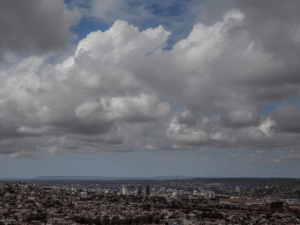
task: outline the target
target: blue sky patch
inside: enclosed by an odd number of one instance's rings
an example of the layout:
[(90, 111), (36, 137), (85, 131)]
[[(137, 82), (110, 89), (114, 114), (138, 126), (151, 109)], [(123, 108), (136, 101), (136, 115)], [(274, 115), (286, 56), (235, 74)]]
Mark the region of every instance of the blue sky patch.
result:
[(73, 42), (77, 43), (81, 40), (85, 38), (86, 36), (92, 32), (100, 30), (103, 32), (109, 29), (110, 27), (109, 25), (98, 22), (96, 20), (92, 19), (82, 19), (77, 25), (72, 28), (72, 31), (77, 34), (78, 38)]

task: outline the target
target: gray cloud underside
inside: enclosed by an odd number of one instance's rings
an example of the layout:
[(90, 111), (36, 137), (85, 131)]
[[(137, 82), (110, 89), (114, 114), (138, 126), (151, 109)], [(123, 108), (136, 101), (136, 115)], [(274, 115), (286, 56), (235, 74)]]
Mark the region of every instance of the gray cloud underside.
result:
[[(171, 50), (162, 50), (171, 34), (161, 26), (142, 31), (124, 21), (118, 20), (105, 32), (97, 31), (90, 34), (84, 39), (80, 41), (74, 54), (64, 61), (53, 65), (47, 63), (46, 57), (30, 56), (0, 71), (1, 82), (0, 97), (0, 152), (15, 157), (29, 157), (38, 158), (40, 152), (53, 153), (66, 150), (76, 152), (119, 151), (173, 149), (192, 149), (204, 146), (219, 147), (242, 147), (260, 149), (278, 147), (291, 147), (295, 150), (290, 154), (297, 155), (300, 143), (299, 114), (299, 105), (289, 103), (276, 109), (267, 116), (261, 115), (261, 104), (267, 102), (273, 102), (299, 96), (299, 50), (300, 46), (299, 5), (298, 0), (282, 3), (271, 1), (233, 1), (235, 8), (226, 14), (222, 20), (211, 25), (196, 23), (188, 37), (177, 42)], [(41, 36), (31, 37), (28, 32), (20, 33), (18, 37), (30, 40), (42, 50), (60, 46), (66, 39), (48, 41)], [(10, 45), (8, 32), (7, 37), (1, 36), (2, 44)], [(291, 155), (282, 159), (291, 159)]]
[[(0, 47), (6, 51), (11, 51), (12, 53), (26, 55), (34, 53), (44, 53), (50, 50), (54, 50), (65, 49), (68, 45), (68, 39), (76, 37), (69, 30), (70, 26), (74, 25), (81, 15), (75, 11), (73, 12), (69, 11), (63, 1), (64, 0), (55, 0), (51, 1), (43, 0), (29, 0), (16, 2), (8, 0), (2, 0), (0, 3)], [(3, 61), (3, 53), (5, 51), (1, 51), (0, 56)]]

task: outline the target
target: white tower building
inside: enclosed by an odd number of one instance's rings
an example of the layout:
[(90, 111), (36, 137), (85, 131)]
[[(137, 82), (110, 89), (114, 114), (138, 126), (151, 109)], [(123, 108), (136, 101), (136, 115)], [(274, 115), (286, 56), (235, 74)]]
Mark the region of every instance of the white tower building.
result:
[(122, 187), (122, 192), (120, 192), (124, 195), (128, 195), (128, 190), (126, 186), (124, 184)]

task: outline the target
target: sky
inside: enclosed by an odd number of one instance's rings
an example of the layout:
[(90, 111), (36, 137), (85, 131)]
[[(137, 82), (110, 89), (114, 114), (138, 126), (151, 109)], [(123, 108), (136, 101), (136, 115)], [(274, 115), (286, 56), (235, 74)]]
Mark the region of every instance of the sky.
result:
[(164, 0), (139, 1), (135, 0), (80, 0), (31, 0), (14, 2), (2, 0), (0, 7), (0, 178), (30, 178), (38, 176), (107, 176), (130, 177), (172, 176), (211, 177), (284, 177), (299, 178), (300, 161), (300, 65), (298, 61), (300, 54), (300, 2), (296, 0), (283, 1), (261, 0)]

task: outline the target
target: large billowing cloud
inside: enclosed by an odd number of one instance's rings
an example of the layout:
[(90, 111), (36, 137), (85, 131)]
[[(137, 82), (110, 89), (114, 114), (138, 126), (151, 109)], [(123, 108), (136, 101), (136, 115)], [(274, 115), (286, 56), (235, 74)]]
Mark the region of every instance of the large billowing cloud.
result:
[[(200, 20), (200, 19), (206, 23), (210, 23), (219, 19), (222, 18), (222, 12), (227, 10), (224, 3), (220, 0), (212, 2), (210, 1), (201, 1), (201, 5), (197, 0), (184, 1), (176, 0), (166, 0), (162, 1), (158, 0), (146, 1), (139, 1), (125, 0), (121, 1), (113, 0), (108, 1), (102, 0), (90, 0), (90, 9), (85, 11), (84, 15), (88, 17), (92, 15), (102, 23), (111, 25), (117, 20), (123, 20), (140, 28), (140, 30), (146, 30), (147, 28), (159, 25), (163, 25), (171, 34), (167, 42), (167, 46), (170, 47), (180, 40), (186, 37), (193, 27), (194, 24)], [(207, 9), (214, 6), (215, 3), (223, 9), (216, 13), (211, 18)]]
[[(268, 7), (259, 1), (236, 1), (234, 9), (224, 15), (223, 19), (211, 25), (200, 23), (195, 24), (188, 37), (177, 42), (171, 50), (163, 50), (171, 33), (161, 26), (141, 31), (136, 27), (118, 19), (109, 30), (93, 32), (80, 41), (74, 54), (64, 61), (53, 65), (48, 64), (44, 57), (30, 56), (0, 71), (1, 82), (0, 99), (0, 152), (15, 157), (38, 157), (39, 152), (45, 151), (51, 153), (67, 150), (77, 152), (118, 151), (173, 149), (191, 149), (204, 147), (242, 147), (258, 149), (281, 147), (291, 147), (299, 150), (300, 134), (295, 121), (299, 120), (299, 106), (289, 103), (279, 107), (267, 116), (261, 114), (261, 105), (266, 102), (274, 102), (299, 96), (299, 65), (297, 61), (300, 49), (300, 29), (297, 11), (300, 3), (292, 1), (287, 5), (272, 1), (268, 1)], [(261, 20), (261, 29), (254, 25)], [(258, 17), (255, 8), (261, 11)], [(113, 6), (107, 5), (108, 9)]]
[[(130, 134), (138, 136), (146, 129), (138, 125), (149, 126), (153, 123), (168, 118), (171, 114), (172, 110), (169, 102), (161, 100), (160, 94), (153, 91), (152, 88), (140, 81), (132, 70), (124, 68), (125, 66), (144, 57), (148, 53), (163, 45), (166, 41), (169, 33), (160, 27), (141, 32), (136, 28), (123, 21), (116, 21), (112, 27), (106, 32), (97, 31), (91, 34), (79, 43), (75, 54), (60, 64), (52, 65), (47, 65), (43, 57), (31, 57), (23, 59), (20, 63), (11, 66), (7, 69), (0, 72), (2, 80), (1, 85), (1, 137), (0, 144), (3, 143), (2, 153), (10, 153), (14, 157), (31, 156), (30, 152), (45, 149), (53, 153), (58, 149), (92, 149), (93, 151), (116, 145), (113, 149), (127, 149), (124, 143), (124, 137), (134, 138), (126, 133), (133, 129)], [(129, 124), (136, 124), (136, 128), (131, 128)], [(124, 145), (122, 148), (117, 145)]]

